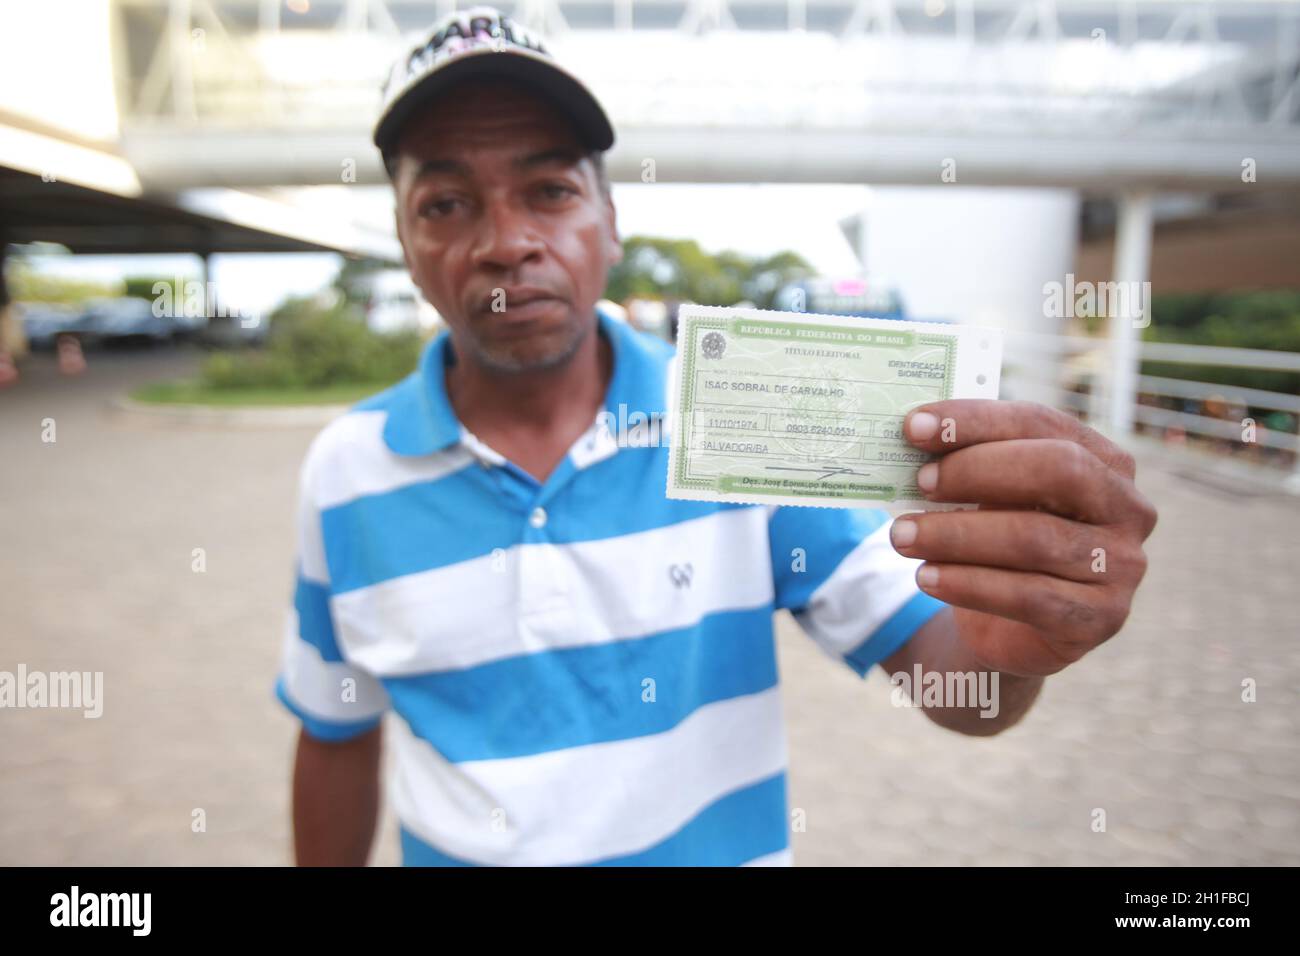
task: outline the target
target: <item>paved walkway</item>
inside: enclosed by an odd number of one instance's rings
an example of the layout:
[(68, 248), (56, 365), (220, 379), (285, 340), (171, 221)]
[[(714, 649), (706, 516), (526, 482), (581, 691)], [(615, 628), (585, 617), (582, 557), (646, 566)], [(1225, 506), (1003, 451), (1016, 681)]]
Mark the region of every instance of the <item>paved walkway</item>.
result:
[[(270, 698), (292, 561), (291, 505), (298, 463), (312, 435), (311, 429), (180, 428), (112, 414), (107, 401), (129, 383), (171, 376), (194, 363), (190, 355), (160, 352), (91, 356), (90, 372), (79, 380), (61, 379), (39, 355), (18, 387), (0, 393), (0, 670), (103, 670), (106, 708), (98, 721), (60, 710), (0, 710), (0, 864), (277, 864), (289, 861), (288, 786), (295, 725)], [(1139, 482), (1163, 514), (1150, 546), (1151, 570), (1126, 631), (1071, 670), (1050, 680), (1037, 707), (1020, 726), (994, 739), (969, 739), (938, 729), (917, 712), (893, 707), (883, 673), (863, 682), (829, 660), (785, 618), (778, 629), (791, 751), (791, 802), (807, 823), (793, 840), (799, 864), (1300, 864), (1300, 572), (1300, 502), (1274, 495), (1237, 500), (1213, 482), (1145, 462)], [(393, 820), (387, 816), (375, 860), (388, 865), (398, 860)], [(45, 417), (55, 419), (57, 442), (40, 441)], [(1242, 680), (1256, 681), (1257, 702), (1242, 702)], [(191, 570), (195, 547), (206, 553), (206, 572)], [(1096, 808), (1106, 811), (1106, 832), (1093, 831)], [(196, 808), (206, 815), (206, 832), (191, 829)]]

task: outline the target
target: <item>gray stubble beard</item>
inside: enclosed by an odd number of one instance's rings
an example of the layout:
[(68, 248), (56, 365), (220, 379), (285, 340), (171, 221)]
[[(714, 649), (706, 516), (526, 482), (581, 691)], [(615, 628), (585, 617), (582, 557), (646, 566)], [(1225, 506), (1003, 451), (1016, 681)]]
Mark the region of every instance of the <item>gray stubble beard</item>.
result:
[(481, 367), (497, 373), (514, 374), (551, 370), (562, 366), (571, 360), (592, 330), (590, 326), (577, 327), (577, 333), (565, 348), (559, 352), (536, 360), (523, 362), (510, 360), (501, 361), (487, 349), (483, 348), (477, 339), (472, 338), (475, 354), (475, 359)]

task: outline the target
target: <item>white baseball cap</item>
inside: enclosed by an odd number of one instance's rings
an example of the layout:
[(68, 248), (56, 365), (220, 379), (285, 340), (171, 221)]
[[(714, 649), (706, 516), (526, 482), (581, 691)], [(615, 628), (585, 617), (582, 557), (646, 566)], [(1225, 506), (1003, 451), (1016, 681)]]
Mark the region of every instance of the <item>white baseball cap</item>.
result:
[(581, 140), (589, 149), (608, 150), (615, 140), (612, 126), (596, 98), (582, 82), (558, 64), (546, 50), (539, 36), (491, 7), (479, 6), (450, 14), (436, 22), (426, 38), (395, 63), (384, 86), (382, 107), (373, 132), (373, 142), (386, 157), (394, 148), (403, 126), (419, 108), (453, 84), (472, 77), (499, 77), (515, 79), (550, 100), (571, 119)]

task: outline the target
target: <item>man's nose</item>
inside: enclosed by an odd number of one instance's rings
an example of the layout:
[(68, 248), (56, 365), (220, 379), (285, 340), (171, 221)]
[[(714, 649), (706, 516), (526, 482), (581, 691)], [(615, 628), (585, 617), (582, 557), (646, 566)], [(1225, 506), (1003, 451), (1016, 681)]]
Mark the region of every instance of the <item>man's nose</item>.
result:
[(475, 250), (475, 257), (477, 264), (510, 269), (518, 266), (539, 254), (544, 246), (526, 211), (515, 208), (506, 202), (488, 206), (480, 220)]

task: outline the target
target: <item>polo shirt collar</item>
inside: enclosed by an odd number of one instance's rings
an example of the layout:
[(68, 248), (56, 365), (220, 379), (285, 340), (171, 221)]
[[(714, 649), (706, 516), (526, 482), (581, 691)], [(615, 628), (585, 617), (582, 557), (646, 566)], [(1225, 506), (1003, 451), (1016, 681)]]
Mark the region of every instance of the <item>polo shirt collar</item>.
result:
[(445, 388), (444, 370), (450, 355), (450, 336), (445, 331), (425, 346), (415, 372), (396, 387), (389, 403), (383, 434), (384, 441), (393, 452), (406, 456), (422, 456), (429, 455), (458, 443), (462, 430), (448, 399)]
[[(383, 434), (384, 441), (393, 452), (405, 456), (426, 456), (461, 443), (465, 432), (452, 407), (446, 391), (445, 369), (452, 355), (450, 334), (446, 330), (424, 347), (416, 372), (396, 386), (390, 399)], [(665, 363), (623, 322), (610, 317), (597, 309), (598, 329), (611, 344), (613, 368), (604, 408), (617, 422), (621, 405), (624, 416), (636, 409), (648, 414), (662, 409), (664, 401)]]

